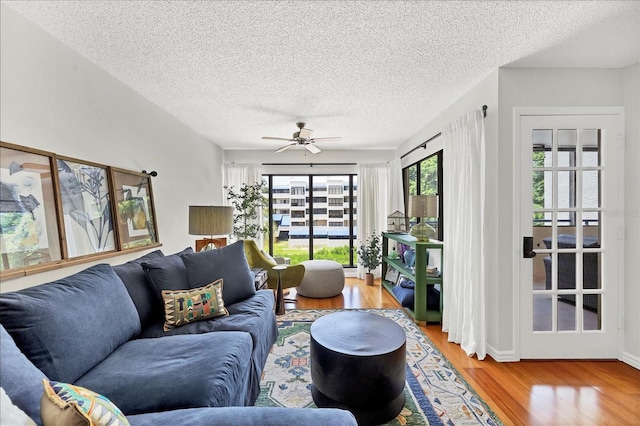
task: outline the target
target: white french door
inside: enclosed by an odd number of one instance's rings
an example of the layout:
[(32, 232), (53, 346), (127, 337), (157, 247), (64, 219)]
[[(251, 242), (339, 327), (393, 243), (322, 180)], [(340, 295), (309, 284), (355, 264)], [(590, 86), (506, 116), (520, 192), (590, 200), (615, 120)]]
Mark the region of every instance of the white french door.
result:
[(554, 109), (551, 114), (540, 108), (522, 109), (516, 111), (516, 136), (520, 154), (520, 228), (523, 246), (520, 258), (520, 358), (618, 358), (618, 325), (623, 255), (622, 241), (618, 236), (622, 231), (621, 219), (610, 212), (623, 211), (623, 152), (620, 134), (622, 127), (622, 113), (620, 108), (589, 109)]

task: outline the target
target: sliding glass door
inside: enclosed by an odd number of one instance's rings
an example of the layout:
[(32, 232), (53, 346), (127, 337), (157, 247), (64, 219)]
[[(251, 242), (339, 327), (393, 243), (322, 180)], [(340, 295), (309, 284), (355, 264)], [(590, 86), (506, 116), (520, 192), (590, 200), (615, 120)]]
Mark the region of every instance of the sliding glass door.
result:
[(269, 238), (265, 240), (265, 250), (273, 255), (289, 258), (292, 265), (310, 259), (328, 259), (337, 261), (345, 266), (354, 266), (353, 241), (356, 236), (356, 215), (357, 179), (356, 175), (264, 175), (269, 186), (268, 197)]

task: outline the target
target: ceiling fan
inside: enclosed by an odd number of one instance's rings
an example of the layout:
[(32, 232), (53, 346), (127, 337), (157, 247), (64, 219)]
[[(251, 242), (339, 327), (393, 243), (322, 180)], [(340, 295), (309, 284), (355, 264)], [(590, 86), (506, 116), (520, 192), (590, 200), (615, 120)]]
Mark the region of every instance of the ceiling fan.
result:
[(304, 127), (306, 123), (302, 122), (295, 123), (299, 129), (299, 131), (293, 133), (293, 138), (263, 137), (262, 140), (290, 141), (291, 143), (282, 147), (274, 152), (279, 153), (289, 149), (295, 146), (303, 146), (314, 155), (322, 151), (315, 144), (315, 142), (336, 142), (342, 139), (339, 137), (333, 137), (315, 138), (311, 137), (313, 130)]

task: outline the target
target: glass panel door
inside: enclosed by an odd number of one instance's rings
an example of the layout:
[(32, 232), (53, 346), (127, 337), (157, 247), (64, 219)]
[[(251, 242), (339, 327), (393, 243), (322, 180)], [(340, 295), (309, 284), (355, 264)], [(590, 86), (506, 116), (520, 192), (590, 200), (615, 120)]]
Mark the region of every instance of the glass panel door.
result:
[[(520, 118), (522, 207), (522, 236), (533, 236), (533, 246), (536, 256), (522, 261), (521, 320), (522, 357), (542, 358), (589, 357), (615, 357), (617, 346), (616, 308), (618, 301), (616, 260), (618, 247), (614, 220), (603, 217), (604, 206), (615, 206), (619, 202), (616, 184), (620, 170), (615, 164), (621, 160), (619, 150), (610, 135), (617, 135), (617, 116), (525, 116)], [(608, 163), (604, 165), (603, 158), (608, 158)]]

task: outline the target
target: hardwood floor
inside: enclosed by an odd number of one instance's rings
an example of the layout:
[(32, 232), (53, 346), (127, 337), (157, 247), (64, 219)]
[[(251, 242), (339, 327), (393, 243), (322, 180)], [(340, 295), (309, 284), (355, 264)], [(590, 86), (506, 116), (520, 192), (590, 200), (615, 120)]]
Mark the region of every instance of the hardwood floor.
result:
[[(464, 378), (492, 409), (505, 425), (640, 425), (640, 371), (619, 361), (523, 361), (512, 363), (498, 363), (489, 356), (483, 361), (468, 357), (458, 345), (447, 342), (447, 334), (442, 332), (439, 324), (429, 325), (421, 328)], [(363, 280), (348, 278), (342, 295), (326, 299), (312, 299), (296, 295), (294, 288), (286, 298), (297, 298), (297, 303), (285, 303), (286, 309), (394, 308), (400, 307), (396, 300), (376, 282), (374, 286), (365, 286)]]

